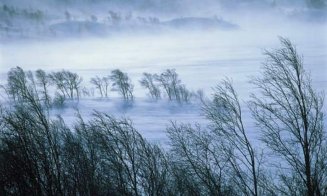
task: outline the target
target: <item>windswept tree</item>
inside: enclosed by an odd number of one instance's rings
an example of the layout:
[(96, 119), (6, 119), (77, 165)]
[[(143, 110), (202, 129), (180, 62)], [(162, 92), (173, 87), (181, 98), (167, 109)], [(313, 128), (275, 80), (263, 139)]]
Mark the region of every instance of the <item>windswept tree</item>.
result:
[(179, 102), (183, 102), (188, 103), (195, 94), (191, 91), (188, 90), (184, 84), (182, 84), (178, 86), (178, 92), (177, 101)]
[(7, 81), (7, 85), (5, 87), (6, 91), (11, 99), (15, 101), (19, 101), (24, 99), (28, 96), (25, 94), (31, 93), (27, 78), (26, 74), (22, 68), (18, 67), (14, 68), (12, 68), (8, 73)]
[(191, 125), (185, 124), (178, 125), (177, 123), (172, 123), (167, 130), (170, 139), (171, 151), (171, 157), (170, 157), (172, 168), (173, 177), (177, 187), (182, 194), (187, 195), (215, 195), (219, 196), (226, 195), (235, 195), (234, 188), (229, 186), (230, 176), (226, 175), (230, 169), (228, 168), (227, 163), (228, 159), (225, 158), (221, 152), (220, 143), (216, 141), (209, 131), (201, 128), (199, 125), (192, 127)]
[(1, 126), (0, 135), (0, 155), (2, 160), (1, 177), (5, 179), (2, 185), (4, 190), (8, 193), (15, 194), (46, 195), (62, 195), (61, 174), (61, 169), (59, 153), (59, 140), (60, 134), (54, 130), (50, 121), (38, 96), (33, 84), (31, 72), (25, 73), (21, 68), (17, 67), (10, 71), (10, 75), (9, 82), (14, 82), (16, 86), (8, 85), (17, 90), (14, 91), (18, 101), (14, 101), (8, 108), (3, 108), (0, 114), (0, 122)]
[(175, 195), (172, 190), (176, 190), (172, 182), (169, 168), (169, 162), (164, 152), (157, 146), (147, 142), (133, 126), (129, 120), (120, 120), (103, 113), (95, 112), (89, 122), (85, 122), (80, 116), (73, 129), (67, 126), (62, 118), (55, 120), (45, 115), (48, 108), (44, 107), (34, 95), (29, 92), (33, 88), (27, 88), (28, 92), (23, 92), (22, 101), (13, 102), (11, 106), (0, 108), (0, 193), (4, 195), (96, 195)]
[(80, 95), (80, 94), (82, 79), (78, 74), (70, 72), (70, 71), (63, 70), (58, 72), (53, 72), (50, 76), (51, 79), (53, 84), (55, 84), (57, 88), (61, 93), (61, 94), (64, 98), (68, 98), (72, 99), (76, 98), (79, 99)]
[(115, 91), (117, 91), (122, 95), (124, 100), (128, 101), (132, 101), (134, 99), (133, 92), (134, 86), (131, 82), (130, 78), (128, 77), (127, 73), (123, 73), (121, 70), (117, 69), (116, 69), (111, 72), (110, 78), (112, 81), (112, 86), (113, 86)]
[(69, 97), (69, 94), (68, 89), (66, 87), (66, 83), (64, 75), (62, 72), (54, 72), (50, 74), (51, 82), (52, 84), (56, 86), (56, 89), (60, 91), (60, 94), (64, 97), (66, 97), (67, 93)]
[(141, 80), (140, 81), (141, 86), (142, 86), (148, 90), (148, 92), (152, 99), (156, 99), (157, 100), (161, 98), (161, 92), (159, 88), (159, 85), (155, 83), (155, 75), (153, 74), (147, 73), (143, 73), (143, 76)]
[(78, 74), (70, 72), (71, 71), (63, 71), (63, 73), (65, 77), (67, 86), (69, 90), (70, 94), (70, 98), (72, 98), (76, 97), (78, 100), (80, 96), (80, 91), (81, 87), (82, 79)]
[(167, 69), (167, 70), (159, 75), (156, 76), (156, 79), (160, 84), (166, 93), (169, 99), (169, 100), (173, 100), (176, 97), (178, 89), (178, 85), (182, 82), (181, 81), (178, 77), (178, 75), (175, 70), (176, 69)]
[(96, 76), (96, 77), (91, 78), (90, 83), (94, 85), (96, 89), (98, 89), (101, 96), (102, 98), (104, 94), (103, 92), (102, 85), (102, 79), (100, 77)]
[[(49, 108), (51, 103), (50, 97), (48, 91), (49, 81), (45, 75), (39, 76), (40, 72), (38, 70), (36, 73), (36, 81), (33, 72), (29, 71), (24, 71), (21, 67), (12, 68), (8, 73), (7, 84), (3, 86), (10, 100), (15, 102), (15, 104), (20, 102), (21, 103), (29, 104), (33, 103), (35, 107), (41, 107), (37, 105), (40, 104)], [(42, 74), (46, 74), (43, 71)]]
[(15, 103), (13, 104), (33, 104), (33, 107), (42, 107), (38, 105), (43, 103), (40, 102), (40, 93), (37, 88), (36, 86), (36, 82), (34, 78), (34, 74), (30, 71), (25, 72), (22, 68), (18, 67), (16, 67), (11, 69), (8, 73), (7, 83), (4, 87), (5, 91), (7, 94), (9, 99)]
[(178, 102), (188, 102), (193, 95), (185, 86), (181, 81), (178, 76), (178, 75), (175, 70), (176, 69), (168, 69), (159, 75), (154, 75), (155, 79), (164, 90), (164, 91), (168, 97), (169, 100), (175, 100)]
[(94, 85), (97, 90), (98, 88), (99, 94), (100, 92), (101, 97), (108, 97), (108, 93), (110, 88), (110, 78), (108, 77), (103, 77), (101, 78), (97, 76), (92, 78), (91, 78), (90, 82)]
[(40, 93), (42, 97), (41, 98), (46, 106), (49, 107), (50, 107), (51, 103), (51, 98), (49, 94), (49, 90), (48, 89), (51, 83), (50, 78), (47, 73), (43, 70), (42, 69), (38, 69), (35, 73), (36, 79), (36, 83), (41, 89)]
[(251, 110), (262, 132), (262, 140), (274, 154), (281, 165), (275, 170), (279, 171), (280, 187), (281, 194), (298, 195), (327, 195), (327, 146), (326, 133), (323, 128), (324, 120), (323, 108), (324, 98), (323, 94), (316, 91), (312, 85), (310, 75), (304, 70), (303, 61), (297, 52), (293, 44), (287, 39), (281, 38), (282, 48), (275, 50), (265, 52), (267, 59), (262, 68), (262, 75), (254, 79), (253, 82), (259, 90), (260, 94), (252, 95)]
[[(93, 116), (92, 120), (86, 125), (79, 128), (78, 130), (82, 130), (83, 137), (83, 141), (89, 141), (91, 138), (91, 143), (87, 142), (85, 146), (87, 146), (87, 154), (91, 153), (93, 149), (97, 149), (94, 158), (99, 161), (98, 165), (94, 165), (94, 169), (100, 174), (97, 178), (101, 177), (108, 184), (105, 186), (110, 187), (116, 194), (123, 195), (165, 195), (169, 194), (169, 185), (168, 164), (165, 155), (158, 146), (153, 146), (144, 139), (135, 129), (132, 125), (131, 122), (125, 119), (122, 120), (116, 119), (109, 115), (98, 112), (97, 111)], [(100, 186), (103, 181), (98, 183)]]
[(213, 100), (208, 103), (205, 103), (204, 110), (206, 116), (210, 121), (210, 127), (216, 141), (221, 144), (221, 149), (220, 153), (227, 159), (228, 164), (232, 171), (231, 175), (234, 176), (233, 180), (239, 191), (246, 195), (253, 195), (255, 196), (260, 195), (259, 186), (260, 174), (259, 176), (260, 164), (259, 157), (248, 135), (248, 131), (245, 129), (243, 119), (241, 106), (237, 94), (232, 85), (230, 80), (223, 80), (215, 89)]
[(110, 77), (102, 77), (103, 88), (103, 92), (105, 97), (108, 97), (108, 95), (110, 88)]

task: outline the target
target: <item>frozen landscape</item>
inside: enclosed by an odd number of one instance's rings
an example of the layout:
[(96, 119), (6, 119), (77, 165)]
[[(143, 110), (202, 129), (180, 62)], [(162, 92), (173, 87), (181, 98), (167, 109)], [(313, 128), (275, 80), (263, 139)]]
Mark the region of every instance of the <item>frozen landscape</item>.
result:
[[(235, 29), (205, 28), (189, 27), (182, 29), (159, 30), (154, 27), (155, 31), (135, 33), (128, 29), (122, 33), (99, 37), (91, 36), (75, 37), (35, 38), (4, 41), (1, 47), (0, 71), (2, 83), (6, 78), (6, 74), (11, 67), (19, 66), (26, 70), (34, 71), (40, 68), (50, 72), (65, 69), (75, 72), (82, 76), (84, 86), (90, 86), (89, 79), (95, 75), (103, 76), (108, 75), (112, 69), (120, 69), (128, 74), (135, 85), (135, 103), (132, 108), (123, 109), (119, 100), (113, 99), (117, 96), (115, 92), (111, 92), (108, 100), (100, 100), (96, 98), (84, 98), (78, 103), (81, 112), (87, 114), (94, 110), (104, 111), (119, 116), (131, 118), (138, 129), (149, 139), (158, 140), (164, 139), (165, 129), (170, 120), (186, 122), (202, 122), (201, 111), (201, 106), (197, 103), (179, 107), (175, 104), (162, 102), (154, 103), (147, 99), (146, 91), (138, 84), (143, 72), (157, 73), (169, 68), (175, 69), (187, 87), (194, 90), (203, 89), (207, 96), (211, 95), (213, 87), (222, 79), (226, 77), (231, 78), (242, 100), (246, 101), (253, 89), (249, 83), (250, 77), (258, 74), (264, 59), (263, 53), (265, 49), (271, 49), (278, 46), (278, 36), (287, 37), (295, 43), (299, 52), (304, 56), (305, 68), (311, 73), (314, 85), (321, 90), (326, 90), (327, 57), (326, 22), (314, 21), (290, 17), (281, 10), (270, 10), (271, 14), (264, 14), (262, 19), (259, 13), (231, 13), (227, 14), (231, 21), (239, 26)], [(69, 119), (74, 116), (74, 110), (70, 107), (58, 112)]]
[[(77, 100), (66, 100), (63, 107), (54, 107), (50, 109), (50, 119), (60, 115), (68, 126), (73, 127), (78, 121), (78, 113), (86, 120), (92, 119), (94, 111), (104, 112), (117, 118), (127, 118), (141, 135), (151, 143), (169, 149), (171, 142), (166, 130), (174, 123), (183, 123), (198, 124), (206, 128), (211, 121), (206, 118), (203, 103), (212, 99), (215, 88), (223, 79), (230, 78), (239, 97), (244, 124), (249, 140), (258, 152), (267, 148), (260, 140), (260, 131), (254, 120), (248, 107), (251, 94), (256, 94), (260, 91), (250, 82), (253, 77), (259, 77), (262, 72), (262, 65), (268, 60), (264, 52), (280, 48), (280, 37), (289, 39), (295, 46), (299, 55), (303, 59), (304, 69), (311, 75), (312, 85), (317, 91), (327, 92), (327, 16), (326, 1), (280, 1), (276, 0), (258, 1), (221, 1), (207, 0), (202, 3), (195, 1), (169, 1), (143, 0), (138, 3), (131, 1), (118, 2), (114, 1), (83, 1), (79, 3), (72, 1), (50, 1), (46, 3), (36, 0), (28, 2), (0, 0), (0, 84), (5, 85), (7, 81), (7, 73), (13, 68), (19, 66), (25, 71), (34, 71), (41, 69), (48, 73), (66, 70), (78, 74), (82, 79), (81, 86), (91, 93), (82, 96)], [(159, 74), (168, 69), (175, 69), (180, 80), (190, 92), (194, 92), (195, 98), (183, 103), (174, 100), (170, 101), (165, 94), (161, 99), (155, 100), (150, 97), (147, 90), (140, 83), (144, 73)], [(127, 74), (134, 86), (134, 98), (132, 102), (125, 102), (117, 91), (110, 90), (107, 97), (101, 97), (90, 81), (95, 76), (108, 77), (115, 68)], [(4, 106), (11, 103), (2, 89), (0, 99)], [(205, 92), (202, 100), (195, 95), (198, 90)], [(322, 111), (326, 112), (326, 99)], [(322, 122), (326, 126), (326, 117)], [(143, 192), (139, 195), (147, 195)]]

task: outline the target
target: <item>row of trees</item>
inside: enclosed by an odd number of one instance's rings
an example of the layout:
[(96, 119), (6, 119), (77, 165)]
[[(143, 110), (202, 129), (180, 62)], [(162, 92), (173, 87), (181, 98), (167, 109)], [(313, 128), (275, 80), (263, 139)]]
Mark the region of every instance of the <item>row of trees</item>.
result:
[(204, 127), (197, 125), (172, 123), (167, 129), (170, 146), (166, 149), (148, 142), (135, 130), (129, 119), (117, 119), (107, 114), (95, 112), (87, 122), (78, 114), (74, 126), (67, 126), (62, 118), (49, 118), (47, 114), (48, 110), (44, 105), (29, 80), (18, 81), (15, 91), (6, 90), (12, 100), (10, 106), (1, 105), (0, 120), (0, 195), (195, 195), (306, 195), (310, 196), (327, 194), (327, 140), (324, 128), (323, 95), (313, 89), (310, 77), (304, 70), (302, 62), (291, 42), (286, 39), (281, 39), (283, 48), (266, 52), (267, 60), (262, 69), (262, 75), (251, 80), (259, 92), (252, 96), (248, 104), (258, 128), (256, 134), (260, 135), (260, 141), (265, 148), (255, 144), (258, 140), (249, 135), (250, 131), (245, 125), (242, 106), (230, 80), (225, 80), (216, 86), (212, 99), (203, 101), (203, 110), (210, 126)]
[[(94, 91), (103, 98), (108, 98), (110, 91), (116, 91), (122, 96), (123, 100), (130, 102), (134, 100), (133, 89), (134, 91), (134, 86), (127, 74), (118, 69), (113, 70), (110, 75), (101, 77), (97, 76), (90, 79), (91, 88), (87, 88), (82, 84), (83, 78), (77, 74), (69, 71), (64, 70), (50, 73), (46, 73), (45, 71), (40, 69), (34, 72), (26, 71), (19, 67), (11, 69), (8, 73), (8, 79), (7, 84), (1, 87), (9, 94), (11, 99), (16, 100), (23, 99), (22, 94), (19, 89), (25, 92), (28, 88), (32, 88), (34, 94), (38, 95), (38, 99), (40, 99), (46, 107), (50, 108), (55, 105), (58, 106), (63, 106), (65, 100), (79, 100), (81, 96), (94, 96)], [(148, 90), (150, 97), (155, 100), (161, 99), (163, 95), (171, 101), (176, 101), (180, 103), (189, 102), (192, 97), (196, 97), (197, 94), (186, 89), (185, 85), (182, 83), (174, 69), (168, 69), (159, 75), (157, 74), (144, 73), (142, 78), (140, 81), (141, 86)]]
[[(191, 98), (199, 96), (200, 93), (196, 93), (189, 91), (181, 81), (178, 75), (174, 69), (168, 69), (160, 74), (143, 73), (141, 80), (139, 81), (141, 86), (147, 90), (150, 98), (154, 100), (160, 100), (163, 96), (168, 98), (169, 101), (176, 101), (180, 103), (185, 103), (190, 102)], [(114, 86), (113, 90), (118, 91), (122, 96), (126, 100), (133, 100), (133, 90), (134, 86), (131, 81), (127, 74), (120, 71), (121, 70), (116, 69), (111, 72), (112, 74), (108, 76), (100, 77), (98, 76), (91, 78), (91, 82), (95, 87), (99, 93), (101, 97), (109, 97), (110, 86)]]
[[(70, 72), (65, 70), (48, 74), (42, 70), (38, 70), (34, 73), (30, 71), (25, 72), (21, 67), (17, 67), (12, 69), (8, 73), (8, 77), (6, 85), (1, 86), (9, 96), (9, 99), (16, 101), (25, 101), (29, 97), (33, 95), (37, 97), (37, 100), (39, 100), (48, 108), (55, 104), (63, 104), (64, 100), (69, 99), (79, 99), (80, 95), (81, 88), (82, 78), (75, 73)], [(54, 89), (54, 99), (51, 98), (53, 93), (50, 92)]]
[[(75, 73), (64, 70), (56, 72), (48, 73), (40, 69), (34, 72), (26, 71), (19, 67), (11, 69), (8, 73), (8, 77), (7, 84), (0, 87), (8, 94), (10, 99), (16, 101), (23, 100), (27, 97), (26, 93), (32, 93), (37, 96), (37, 99), (41, 101), (48, 109), (54, 105), (63, 105), (64, 101), (68, 99), (71, 100), (79, 100), (82, 95), (86, 96), (90, 95), (90, 90), (82, 86), (82, 77)], [(126, 101), (131, 101), (134, 99), (133, 94), (133, 89), (134, 87), (126, 73), (124, 73), (117, 69), (112, 71), (110, 76), (101, 78), (99, 77), (92, 78), (90, 82), (99, 90), (101, 97), (108, 97), (109, 90), (118, 91)]]

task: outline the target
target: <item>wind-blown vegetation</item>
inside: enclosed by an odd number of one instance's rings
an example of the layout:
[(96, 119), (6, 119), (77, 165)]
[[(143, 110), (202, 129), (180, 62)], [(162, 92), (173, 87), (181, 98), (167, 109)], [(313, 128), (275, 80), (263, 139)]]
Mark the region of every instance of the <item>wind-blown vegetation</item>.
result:
[[(251, 97), (248, 106), (256, 123), (261, 139), (251, 138), (243, 114), (244, 109), (230, 80), (224, 80), (215, 87), (212, 98), (207, 100), (201, 96), (203, 111), (210, 125), (171, 123), (167, 130), (170, 146), (165, 149), (146, 140), (135, 128), (129, 119), (121, 119), (108, 114), (95, 111), (88, 120), (78, 113), (74, 125), (68, 126), (60, 116), (52, 118), (49, 114), (57, 98), (75, 100), (82, 99), (82, 78), (76, 74), (65, 70), (48, 74), (40, 69), (35, 72), (25, 71), (19, 67), (11, 69), (8, 74), (7, 83), (1, 87), (8, 99), (0, 104), (0, 195), (7, 195), (196, 195), (327, 195), (327, 143), (323, 110), (324, 96), (312, 87), (310, 75), (305, 72), (302, 61), (291, 41), (281, 38), (282, 49), (266, 52), (266, 61), (262, 68), (262, 74), (251, 81), (259, 91)], [(151, 98), (158, 99), (166, 96), (169, 101), (187, 102), (185, 93), (191, 94), (181, 82), (175, 70), (167, 70), (160, 74), (144, 74), (140, 82), (148, 91)], [(101, 97), (108, 97), (109, 84), (120, 93), (125, 102), (135, 101), (133, 94), (133, 85), (127, 74), (119, 70), (113, 70), (103, 83), (103, 77), (95, 77), (90, 81), (97, 89)], [(266, 149), (257, 147), (256, 142), (262, 142)], [(273, 167), (266, 162), (273, 163)]]
[(141, 85), (148, 90), (150, 97), (157, 100), (161, 98), (162, 95), (165, 95), (167, 97), (169, 101), (176, 101), (180, 103), (186, 103), (190, 101), (192, 97), (196, 94), (188, 90), (179, 78), (178, 74), (176, 73), (175, 69), (168, 69), (158, 75), (158, 74), (143, 73), (143, 77), (140, 82)]

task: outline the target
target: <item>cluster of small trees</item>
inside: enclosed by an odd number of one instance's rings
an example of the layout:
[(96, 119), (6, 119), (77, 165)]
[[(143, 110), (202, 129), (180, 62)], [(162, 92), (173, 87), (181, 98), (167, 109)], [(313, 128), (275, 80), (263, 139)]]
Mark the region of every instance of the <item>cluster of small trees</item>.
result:
[(134, 86), (131, 81), (127, 74), (118, 69), (116, 69), (111, 71), (111, 75), (100, 77), (98, 76), (91, 78), (90, 82), (94, 85), (97, 90), (98, 90), (101, 97), (106, 97), (106, 99), (109, 95), (109, 90), (116, 91), (122, 96), (125, 101), (132, 101), (134, 100), (133, 89), (134, 91)]
[[(78, 74), (63, 70), (64, 71), (54, 72), (51, 74), (49, 76), (50, 81), (53, 83), (60, 92), (60, 96), (64, 97), (62, 98), (77, 99), (75, 98), (79, 99), (80, 95), (80, 91), (81, 87), (82, 79)], [(46, 75), (44, 74), (42, 75), (46, 77)]]
[[(82, 78), (75, 73), (68, 71), (63, 70), (63, 71), (54, 72), (49, 74), (42, 70), (38, 70), (34, 72), (29, 71), (25, 72), (22, 68), (18, 67), (11, 69), (8, 73), (8, 77), (7, 84), (1, 89), (4, 89), (12, 100), (17, 101), (25, 101), (27, 97), (34, 96), (44, 105), (48, 108), (59, 103), (61, 106), (66, 99), (79, 99), (80, 97)], [(52, 87), (54, 88), (54, 93), (51, 93)]]
[(90, 81), (95, 87), (99, 92), (101, 97), (108, 97), (110, 88), (110, 77), (106, 77), (106, 76), (99, 78), (101, 77), (97, 76), (93, 78), (92, 77)]
[[(302, 62), (293, 45), (287, 39), (281, 39), (284, 48), (266, 52), (267, 60), (263, 67), (262, 75), (253, 79), (253, 83), (258, 89), (258, 93), (251, 96), (251, 100), (248, 104), (257, 123), (262, 144), (265, 144), (268, 151), (260, 149), (253, 143), (258, 141), (249, 135), (249, 131), (244, 125), (242, 107), (230, 80), (224, 80), (216, 87), (212, 99), (204, 102), (203, 110), (209, 122), (209, 127), (172, 122), (167, 129), (170, 145), (166, 150), (145, 140), (134, 128), (128, 119), (118, 119), (104, 113), (95, 112), (87, 122), (78, 113), (74, 126), (67, 126), (62, 118), (50, 119), (47, 114), (49, 109), (45, 107), (40, 96), (44, 91), (36, 91), (34, 87), (42, 89), (49, 84), (44, 82), (40, 85), (34, 85), (30, 73), (25, 77), (16, 77), (24, 72), (18, 68), (10, 72), (8, 80), (12, 82), (6, 89), (8, 94), (12, 99), (10, 106), (0, 106), (0, 195), (7, 195), (255, 195), (306, 195), (310, 196), (327, 194), (327, 144), (326, 133), (323, 127), (323, 95), (316, 92), (312, 87), (309, 75), (304, 71)], [(37, 77), (43, 76), (41, 71)]]
[(187, 89), (184, 84), (182, 84), (175, 70), (176, 69), (167, 69), (167, 70), (160, 74), (156, 74), (144, 73), (142, 78), (140, 81), (141, 86), (142, 86), (148, 90), (148, 95), (149, 93), (150, 97), (157, 100), (161, 98), (161, 95), (165, 94), (168, 98), (170, 101), (175, 100), (178, 102), (189, 102), (190, 100), (195, 94)]
[(125, 100), (133, 100), (133, 89), (134, 87), (126, 73), (124, 73), (118, 69), (116, 69), (111, 72), (110, 80), (111, 79), (113, 83), (114, 90), (119, 92)]

